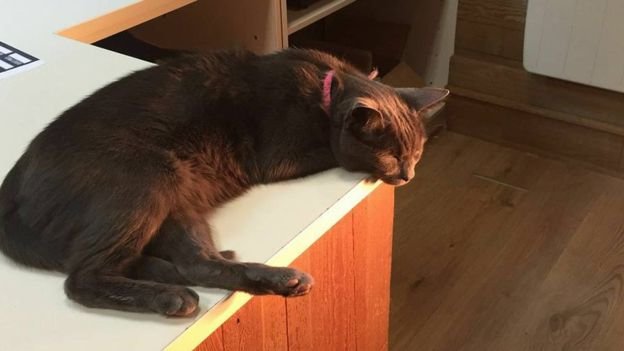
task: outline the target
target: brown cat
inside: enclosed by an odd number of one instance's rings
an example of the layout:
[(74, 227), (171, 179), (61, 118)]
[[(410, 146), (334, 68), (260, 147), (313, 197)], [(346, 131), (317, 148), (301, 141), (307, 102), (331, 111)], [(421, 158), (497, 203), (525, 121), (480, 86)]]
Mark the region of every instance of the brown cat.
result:
[(244, 291), (254, 294), (302, 295), (311, 290), (312, 277), (293, 268), (278, 268), (256, 263), (236, 262), (231, 251), (216, 250), (205, 215), (255, 185), (300, 177), (341, 165), (348, 170), (368, 172), (388, 183), (399, 185), (408, 182), (420, 157), (425, 139), (417, 111), (444, 98), (444, 92), (412, 89), (395, 90), (368, 77), (342, 61), (320, 52), (292, 49), (264, 56), (242, 51), (218, 52), (208, 56), (188, 55), (131, 74), (103, 88), (63, 113), (37, 136), (6, 177), (0, 189), (0, 247), (5, 254), (21, 264), (68, 273), (65, 288), (68, 297), (86, 306), (178, 316), (190, 315), (197, 309), (198, 295), (186, 286), (194, 285)]

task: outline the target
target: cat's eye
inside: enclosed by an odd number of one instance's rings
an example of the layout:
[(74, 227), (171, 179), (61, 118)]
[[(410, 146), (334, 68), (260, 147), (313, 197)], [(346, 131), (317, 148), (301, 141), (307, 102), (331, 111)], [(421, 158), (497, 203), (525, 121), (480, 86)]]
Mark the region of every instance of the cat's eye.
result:
[(402, 160), (402, 153), (398, 150), (394, 150), (391, 154), (392, 157), (400, 163)]

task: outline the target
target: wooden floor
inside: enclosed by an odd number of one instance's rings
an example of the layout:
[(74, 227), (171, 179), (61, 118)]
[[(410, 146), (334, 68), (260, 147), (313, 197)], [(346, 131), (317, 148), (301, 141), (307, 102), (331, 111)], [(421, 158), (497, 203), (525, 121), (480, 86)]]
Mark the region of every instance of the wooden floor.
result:
[(560, 350), (624, 351), (624, 180), (597, 173), (575, 165), (552, 160), (452, 133), (445, 133), (431, 142), (414, 180), (408, 185), (397, 190), (392, 286), (390, 350), (443, 351), (473, 350), (477, 351)]

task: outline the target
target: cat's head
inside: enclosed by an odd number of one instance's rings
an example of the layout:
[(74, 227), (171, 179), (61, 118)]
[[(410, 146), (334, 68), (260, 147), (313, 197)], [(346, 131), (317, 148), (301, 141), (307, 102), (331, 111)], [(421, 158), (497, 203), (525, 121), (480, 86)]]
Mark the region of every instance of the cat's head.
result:
[(337, 78), (340, 89), (332, 104), (332, 119), (337, 122), (332, 135), (332, 150), (339, 164), (348, 170), (366, 172), (390, 185), (404, 185), (414, 177), (414, 169), (421, 157), (426, 136), (421, 117), (442, 102), (448, 94), (448, 90), (431, 88), (392, 88), (379, 82), (345, 74)]

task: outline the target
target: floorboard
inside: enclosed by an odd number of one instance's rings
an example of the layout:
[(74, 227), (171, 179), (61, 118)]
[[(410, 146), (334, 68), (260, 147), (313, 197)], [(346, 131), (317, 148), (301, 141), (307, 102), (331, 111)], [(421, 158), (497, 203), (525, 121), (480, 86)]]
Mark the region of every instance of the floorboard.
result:
[(578, 165), (557, 161), (454, 133), (444, 133), (431, 142), (412, 182), (397, 190), (393, 259), (390, 350), (473, 350), (477, 351), (554, 350), (624, 350), (624, 309), (623, 298), (624, 268), (624, 180), (601, 174)]

